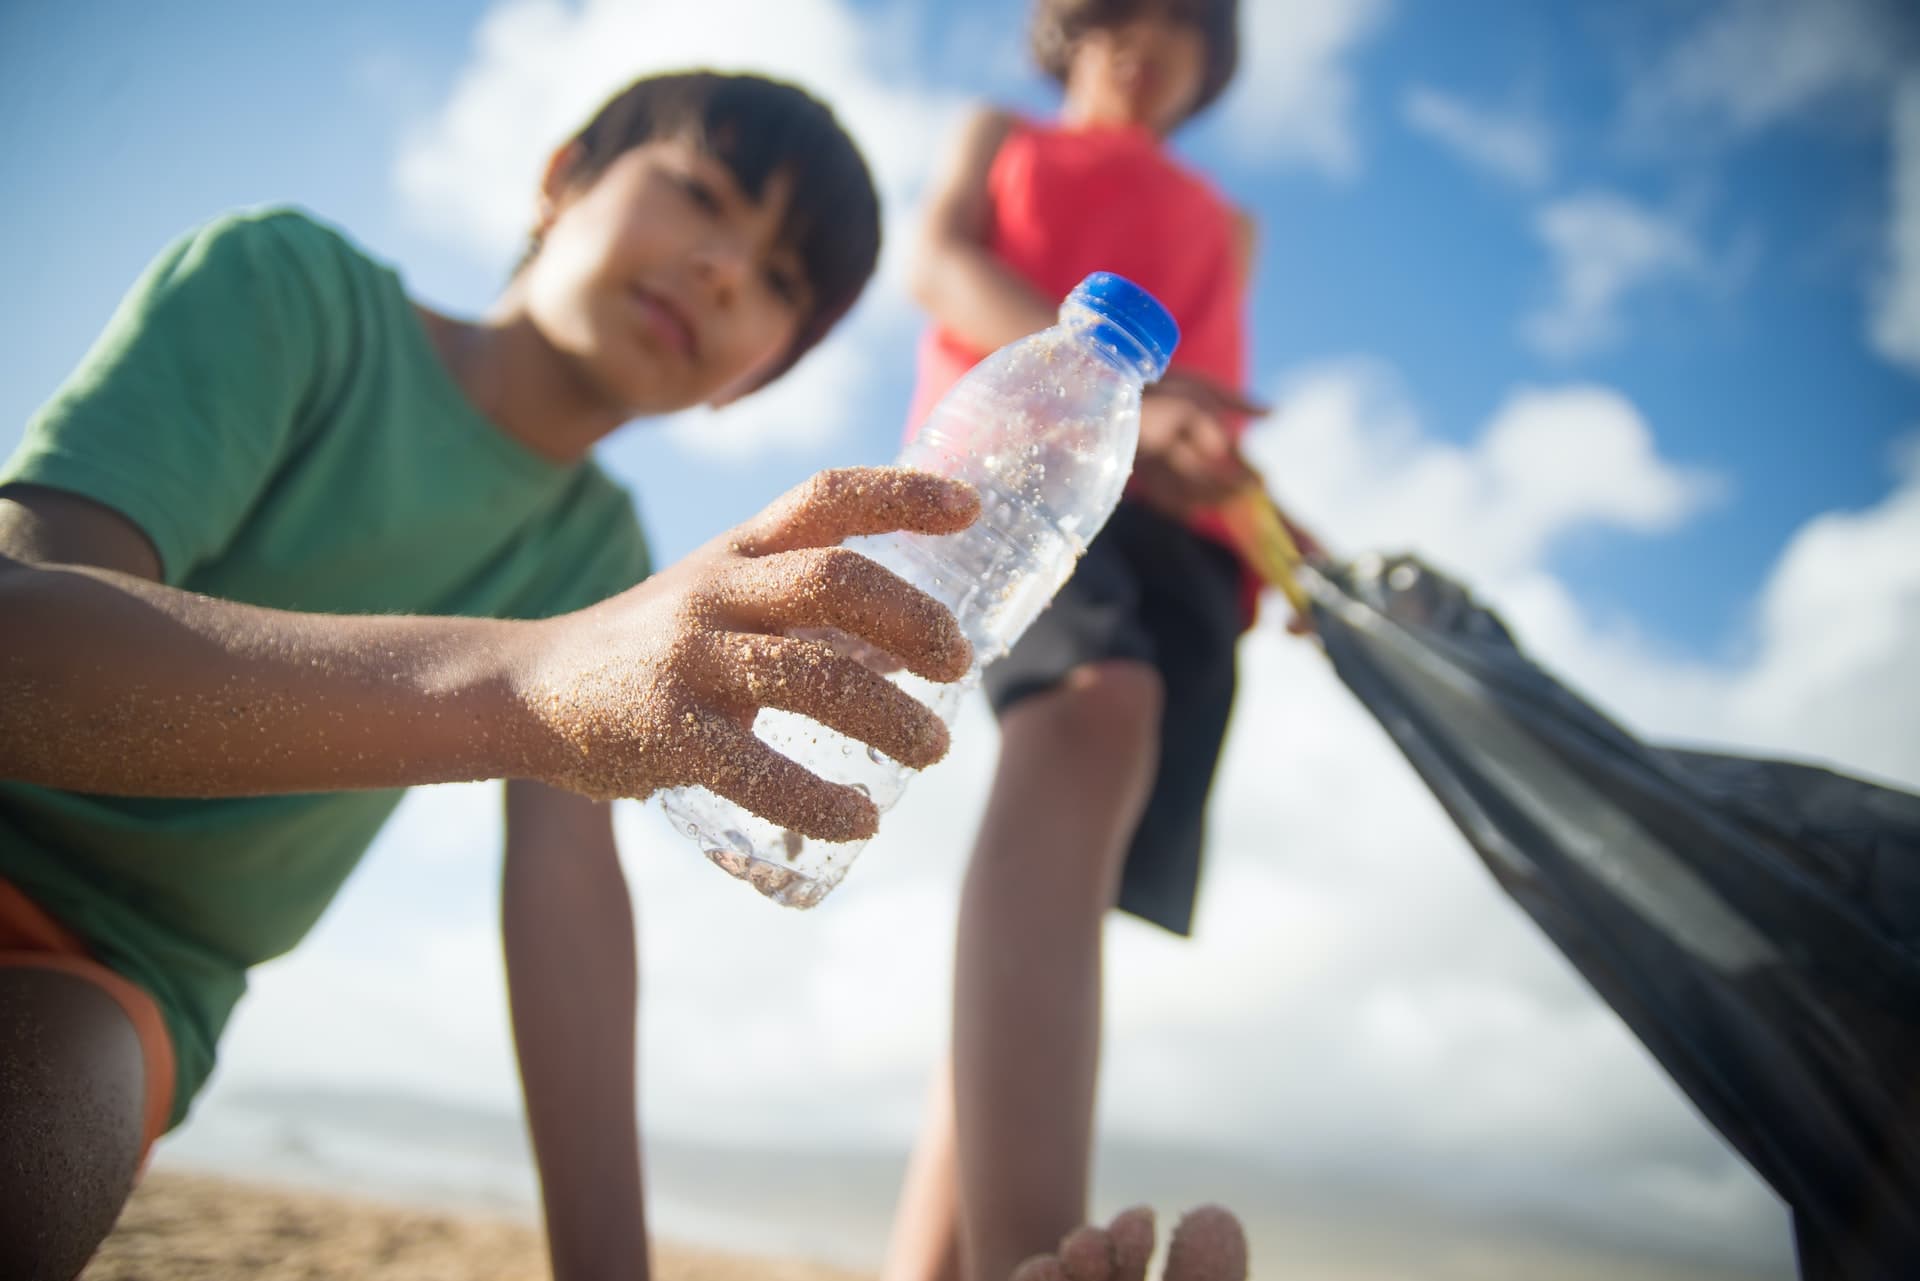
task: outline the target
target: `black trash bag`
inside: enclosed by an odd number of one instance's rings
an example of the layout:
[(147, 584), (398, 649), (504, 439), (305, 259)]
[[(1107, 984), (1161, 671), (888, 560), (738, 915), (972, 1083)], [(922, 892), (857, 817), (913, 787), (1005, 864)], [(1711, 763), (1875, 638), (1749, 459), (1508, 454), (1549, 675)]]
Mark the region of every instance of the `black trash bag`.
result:
[(1384, 725), (1497, 879), (1636, 1034), (1710, 1122), (1792, 1209), (1802, 1277), (1815, 1281), (1920, 1279), (1920, 797), (1805, 765), (1651, 746), (1639, 741), (1529, 660), (1501, 621), (1456, 584), (1410, 557), (1372, 558), (1307, 576), (1315, 625), (1341, 678)]

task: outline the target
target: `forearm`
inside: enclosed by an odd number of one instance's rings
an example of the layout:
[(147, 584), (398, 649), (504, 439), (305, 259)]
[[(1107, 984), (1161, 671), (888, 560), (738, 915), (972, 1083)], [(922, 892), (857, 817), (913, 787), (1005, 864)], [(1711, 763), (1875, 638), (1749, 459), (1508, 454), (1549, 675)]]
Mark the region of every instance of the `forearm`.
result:
[(637, 983), (636, 951), (630, 900), (609, 839), (587, 836), (577, 844), (544, 836), (537, 847), (522, 838), (511, 838), (503, 882), (502, 915), (513, 1026), (533, 1144), (539, 1172), (555, 1281), (636, 1281), (649, 1275), (638, 1130), (635, 1058)]
[(1055, 323), (1057, 308), (982, 245), (946, 237), (923, 246), (914, 278), (914, 291), (919, 301), (942, 327), (979, 351), (992, 351)]
[(514, 705), (511, 674), (516, 643), (528, 625), (475, 618), (300, 615), (198, 596), (113, 570), (0, 561), (0, 777), (68, 789), (126, 795), (217, 796), (393, 786), (512, 775), (531, 759), (535, 745)]

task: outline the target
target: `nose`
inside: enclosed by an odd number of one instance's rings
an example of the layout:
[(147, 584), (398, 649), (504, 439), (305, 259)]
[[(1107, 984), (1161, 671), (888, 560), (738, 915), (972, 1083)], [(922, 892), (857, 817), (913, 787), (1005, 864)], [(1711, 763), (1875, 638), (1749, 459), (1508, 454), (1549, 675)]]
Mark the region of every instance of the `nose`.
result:
[(708, 238), (694, 251), (693, 262), (697, 278), (721, 300), (730, 300), (743, 286), (751, 271), (752, 249), (738, 237), (718, 234)]

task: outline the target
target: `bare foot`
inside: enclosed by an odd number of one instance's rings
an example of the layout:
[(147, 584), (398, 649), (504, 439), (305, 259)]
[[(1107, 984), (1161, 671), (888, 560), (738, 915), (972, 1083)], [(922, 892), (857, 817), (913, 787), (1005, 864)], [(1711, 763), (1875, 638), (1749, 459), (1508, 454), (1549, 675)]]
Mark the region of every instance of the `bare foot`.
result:
[[(1011, 1281), (1144, 1281), (1154, 1242), (1154, 1218), (1151, 1209), (1136, 1206), (1119, 1214), (1105, 1229), (1086, 1225), (1064, 1238), (1057, 1254), (1030, 1257), (1015, 1270)], [(1212, 1204), (1190, 1211), (1174, 1229), (1162, 1281), (1246, 1281), (1248, 1274), (1248, 1250), (1243, 1229), (1231, 1212)]]

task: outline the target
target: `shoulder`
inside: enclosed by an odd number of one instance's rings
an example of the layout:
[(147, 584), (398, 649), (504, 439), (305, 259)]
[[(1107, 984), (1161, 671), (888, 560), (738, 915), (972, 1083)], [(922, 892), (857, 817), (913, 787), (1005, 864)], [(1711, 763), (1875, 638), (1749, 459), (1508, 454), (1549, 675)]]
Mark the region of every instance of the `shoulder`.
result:
[(1213, 179), (1168, 148), (1162, 147), (1164, 161), (1185, 180), (1193, 194), (1196, 211), (1205, 210), (1204, 216), (1218, 220), (1214, 225), (1223, 227), (1243, 276), (1250, 270), (1258, 245), (1259, 227), (1257, 215), (1250, 209), (1229, 198)]
[(1027, 123), (1018, 113), (997, 104), (977, 101), (968, 108), (962, 120), (961, 134), (962, 138), (999, 140)]
[(997, 105), (982, 103), (971, 107), (963, 118), (956, 137), (955, 152), (963, 168), (985, 168), (998, 153), (1008, 138), (1025, 127), (1026, 123), (1020, 116)]
[(181, 238), (180, 246), (190, 254), (211, 258), (301, 261), (336, 263), (343, 260), (370, 261), (370, 256), (338, 229), (297, 206), (264, 206), (231, 211), (200, 225)]
[(392, 269), (366, 252), (339, 229), (304, 210), (287, 206), (267, 206), (231, 211), (198, 226), (178, 238), (153, 266), (160, 287), (195, 279), (250, 299), (258, 306), (328, 311), (343, 304), (376, 277), (393, 277)]
[(1153, 151), (1161, 165), (1194, 193), (1197, 198), (1216, 207), (1225, 216), (1236, 218), (1246, 213), (1225, 192), (1212, 174), (1198, 164), (1171, 140), (1163, 139), (1154, 144)]
[(1014, 115), (994, 106), (975, 106), (963, 118), (931, 188), (931, 196), (927, 205), (927, 225), (934, 228), (957, 229), (970, 238), (980, 234), (989, 202), (988, 192), (1005, 143), (1019, 121)]

